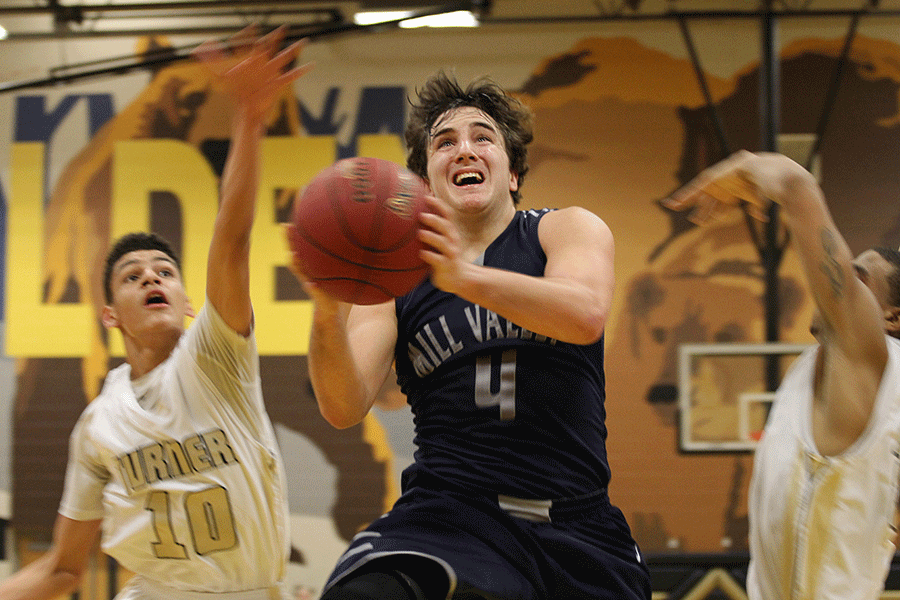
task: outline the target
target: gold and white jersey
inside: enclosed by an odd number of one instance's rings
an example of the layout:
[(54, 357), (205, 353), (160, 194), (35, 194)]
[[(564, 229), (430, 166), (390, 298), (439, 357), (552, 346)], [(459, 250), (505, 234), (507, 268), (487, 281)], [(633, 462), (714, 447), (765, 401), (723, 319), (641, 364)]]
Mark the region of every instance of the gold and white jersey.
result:
[[(273, 428), (264, 408), (259, 377), (259, 361), (254, 335), (245, 338), (228, 327), (211, 305), (206, 305), (167, 360), (139, 380), (131, 381), (127, 363), (109, 372), (100, 395), (85, 409), (71, 436), (65, 487), (59, 513), (74, 520), (103, 519), (101, 544), (104, 551), (137, 575), (134, 582), (119, 597), (172, 597), (171, 590), (212, 593), (260, 591), (250, 597), (271, 598), (284, 579), (289, 549), (289, 526), (285, 475)], [(135, 596), (135, 584), (144, 591)]]
[(749, 502), (751, 560), (746, 587), (750, 600), (878, 600), (895, 550), (893, 520), (897, 503), (900, 472), (900, 341), (888, 337), (889, 357), (867, 428), (852, 446), (837, 456), (824, 456), (816, 451), (811, 428), (815, 365), (818, 347), (809, 348), (795, 361), (779, 388), (763, 436), (755, 455)]

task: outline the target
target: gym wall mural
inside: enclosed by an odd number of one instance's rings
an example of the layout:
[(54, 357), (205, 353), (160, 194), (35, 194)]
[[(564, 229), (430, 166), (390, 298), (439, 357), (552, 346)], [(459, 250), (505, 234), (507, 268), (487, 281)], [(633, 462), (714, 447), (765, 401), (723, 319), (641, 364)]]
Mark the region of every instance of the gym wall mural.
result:
[[(612, 501), (624, 511), (645, 554), (747, 552), (746, 489), (752, 467), (752, 445), (766, 414), (750, 410), (738, 398), (745, 392), (765, 392), (762, 377), (751, 376), (736, 391), (734, 381), (757, 367), (710, 362), (694, 371), (690, 421), (681, 419), (679, 346), (760, 342), (765, 339), (764, 275), (748, 224), (738, 215), (699, 231), (658, 201), (723, 154), (694, 70), (674, 34), (665, 39), (632, 26), (627, 30), (564, 27), (454, 33), (402, 34), (314, 43), (307, 52), (317, 69), (284, 94), (269, 117), (252, 260), (254, 305), (265, 399), (289, 469), (293, 548), (289, 578), (299, 594), (316, 594), (348, 539), (397, 499), (400, 472), (412, 459), (413, 422), (408, 409), (373, 411), (360, 426), (338, 431), (320, 418), (305, 367), (310, 305), (286, 267), (288, 252), (279, 224), (288, 220), (293, 193), (335, 160), (359, 154), (404, 162), (402, 135), (409, 95), (432, 71), (448, 67), (464, 80), (484, 73), (515, 92), (535, 111), (536, 132), (521, 208), (584, 206), (608, 222), (616, 238), (617, 294), (606, 332), (607, 416)], [(143, 73), (3, 95), (0, 140), (2, 214), (4, 347), (0, 361), (0, 407), (9, 415), (0, 429), (0, 496), (14, 540), (1, 557), (31, 559), (47, 546), (62, 486), (69, 432), (82, 409), (97, 392), (107, 370), (122, 360), (121, 341), (100, 326), (102, 263), (109, 240), (133, 229), (152, 229), (172, 240), (183, 256), (188, 293), (199, 306), (218, 181), (228, 149), (228, 108), (222, 93), (194, 63), (179, 61)], [(836, 221), (855, 252), (872, 245), (900, 246), (900, 111), (900, 41), (860, 35), (853, 45), (815, 165)], [(782, 132), (786, 148), (809, 149), (843, 43), (839, 33), (826, 39), (797, 35), (781, 48)], [(751, 47), (737, 66), (711, 53), (705, 78), (731, 149), (760, 149), (758, 62)], [(780, 269), (779, 331), (785, 342), (807, 344), (811, 307), (790, 248)], [(399, 390), (390, 380), (380, 394), (385, 406), (397, 403)], [(683, 428), (705, 448), (699, 452), (683, 443)], [(140, 40), (138, 48), (160, 47), (170, 40)], [(3, 56), (0, 71), (13, 72), (13, 57)], [(477, 48), (503, 47), (494, 57), (475, 52)]]

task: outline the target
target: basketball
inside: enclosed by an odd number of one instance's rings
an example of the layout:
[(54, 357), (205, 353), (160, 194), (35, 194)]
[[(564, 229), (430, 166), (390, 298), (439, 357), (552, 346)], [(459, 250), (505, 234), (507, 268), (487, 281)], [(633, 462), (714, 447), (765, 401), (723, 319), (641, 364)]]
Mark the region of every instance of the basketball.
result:
[(343, 301), (358, 304), (376, 304), (404, 295), (428, 275), (430, 268), (419, 256), (423, 246), (418, 237), (419, 215), (425, 208), (426, 185), (418, 176), (391, 161), (365, 157), (342, 159), (320, 172), (294, 200), (292, 219), (295, 229), (290, 236), (290, 245), (305, 274), (326, 292)]

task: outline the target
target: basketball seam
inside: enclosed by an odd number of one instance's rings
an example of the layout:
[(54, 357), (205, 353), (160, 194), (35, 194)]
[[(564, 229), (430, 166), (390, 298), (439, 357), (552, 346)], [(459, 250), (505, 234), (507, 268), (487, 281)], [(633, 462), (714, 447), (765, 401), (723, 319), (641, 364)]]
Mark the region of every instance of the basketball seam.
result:
[(324, 254), (348, 264), (370, 270), (394, 273), (414, 272), (427, 269), (427, 265), (423, 264), (413, 268), (390, 268), (364, 263), (353, 261), (339, 255), (327, 249), (314, 239), (301, 227), (295, 228), (301, 236), (312, 246)]

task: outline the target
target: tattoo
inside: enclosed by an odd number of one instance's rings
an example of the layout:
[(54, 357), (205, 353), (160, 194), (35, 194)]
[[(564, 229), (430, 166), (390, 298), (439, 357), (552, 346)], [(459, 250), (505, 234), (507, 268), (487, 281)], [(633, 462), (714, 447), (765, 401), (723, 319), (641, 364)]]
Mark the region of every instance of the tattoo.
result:
[(837, 298), (842, 297), (845, 285), (844, 274), (836, 257), (839, 245), (836, 241), (834, 234), (831, 230), (826, 228), (822, 230), (821, 237), (822, 247), (826, 256), (825, 260), (820, 265), (821, 271), (830, 282), (833, 294)]

